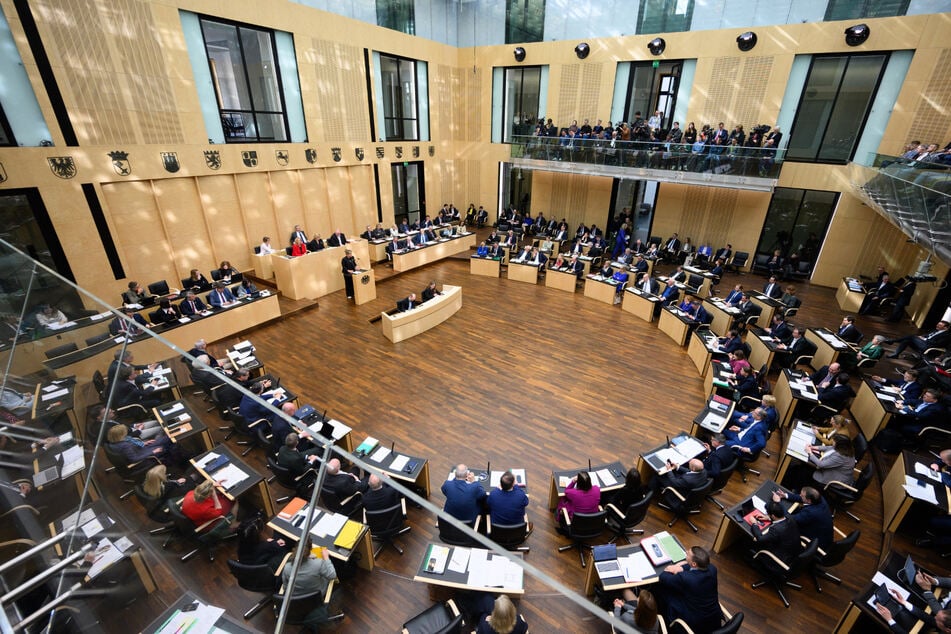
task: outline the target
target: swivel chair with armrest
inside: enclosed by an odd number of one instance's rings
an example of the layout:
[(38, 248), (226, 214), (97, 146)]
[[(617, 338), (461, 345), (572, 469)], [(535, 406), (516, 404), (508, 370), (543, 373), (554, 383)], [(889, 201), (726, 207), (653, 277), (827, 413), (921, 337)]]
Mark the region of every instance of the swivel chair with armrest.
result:
[(571, 544), (559, 547), (557, 552), (562, 552), (572, 549), (578, 550), (582, 568), (587, 567), (583, 550), (592, 548), (587, 542), (599, 538), (604, 531), (606, 524), (607, 512), (602, 509), (594, 513), (576, 513), (570, 518), (567, 509), (562, 508), (562, 512), (569, 538), (573, 540)]
[(531, 533), (533, 529), (525, 513), (523, 521), (517, 524), (505, 525), (491, 522), (491, 516), (486, 516), (486, 536), (500, 546), (508, 550), (514, 550), (522, 552), (528, 552), (530, 547), (522, 545)]
[(137, 484), (133, 489), (136, 498), (143, 507), (151, 521), (164, 525), (158, 528), (151, 529), (148, 534), (155, 535), (171, 532), (174, 528), (171, 522), (171, 518), (164, 500), (160, 498), (152, 497), (145, 492), (141, 485)]
[[(301, 474), (297, 476), (293, 475), (288, 468), (282, 465), (273, 457), (269, 455), (266, 456), (267, 468), (274, 474), (273, 480), (275, 480), (285, 488), (293, 491), (295, 496), (305, 499), (310, 499), (310, 494), (317, 475), (313, 468), (309, 468)], [(285, 496), (275, 499), (279, 503), (286, 502), (291, 496)], [(269, 478), (268, 483), (273, 481)]]
[[(194, 547), (180, 558), (182, 562), (186, 562), (201, 550), (205, 550), (210, 561), (214, 561), (216, 545), (222, 540), (214, 531), (218, 526), (229, 522), (227, 517), (221, 516), (208, 521), (196, 527), (192, 520), (184, 515), (178, 502), (170, 499), (167, 504), (168, 511), (175, 528), (173, 536), (191, 543)], [(163, 546), (163, 548), (173, 539), (169, 538)]]
[[(732, 615), (720, 604), (722, 616), (722, 625), (715, 629), (709, 630), (709, 634), (734, 634), (739, 631), (744, 619), (744, 612), (737, 612)], [(694, 634), (694, 630), (690, 628), (688, 624), (678, 617), (672, 621), (667, 629), (670, 634)]]
[(406, 500), (401, 498), (399, 503), (385, 509), (371, 511), (363, 507), (363, 522), (369, 526), (372, 539), (380, 543), (373, 553), (374, 560), (387, 545), (392, 546), (401, 556), (404, 552), (402, 547), (394, 541), (396, 537), (410, 531), (411, 527), (405, 525), (406, 515)]
[(862, 499), (865, 490), (873, 479), (875, 471), (874, 461), (869, 460), (859, 473), (854, 483), (849, 484), (834, 480), (827, 483), (822, 492), (833, 510), (833, 517), (837, 510), (844, 510), (848, 516), (857, 522), (862, 521), (859, 517), (850, 512), (849, 508)]
[[(861, 534), (860, 530), (856, 529), (842, 539), (834, 542), (826, 551), (820, 548), (810, 570), (818, 593), (823, 591), (820, 582), (820, 578), (824, 578), (838, 585), (842, 583), (841, 579), (831, 574), (828, 569), (842, 563), (849, 553), (854, 547)], [(837, 533), (842, 533), (836, 529)]]
[(703, 484), (692, 489), (685, 495), (673, 487), (666, 487), (661, 492), (661, 501), (657, 504), (662, 508), (671, 511), (674, 515), (673, 519), (667, 524), (668, 528), (672, 527), (679, 519), (683, 519), (696, 534), (700, 530), (688, 517), (693, 514), (699, 514), (704, 501), (711, 490), (713, 483), (713, 478), (708, 478)]
[[(451, 545), (462, 546), (470, 546), (477, 545), (475, 541), (468, 535), (441, 517), (437, 517), (437, 522), (438, 534), (440, 541)], [(468, 524), (472, 530), (479, 532), (481, 518), (477, 518), (472, 524)]]
[(634, 528), (645, 519), (654, 495), (654, 491), (648, 491), (644, 498), (627, 506), (623, 511), (612, 503), (607, 504), (605, 508), (607, 515), (607, 524), (609, 528), (615, 531), (615, 535), (608, 542), (613, 543), (621, 537), (625, 538), (629, 544), (633, 544), (630, 535), (643, 534), (645, 530)]
[(453, 600), (449, 599), (444, 603), (438, 603), (433, 605), (404, 623), (401, 630), (402, 634), (462, 634), (463, 616)]
[(713, 502), (721, 511), (725, 511), (725, 506), (715, 497), (722, 492), (737, 468), (739, 464), (739, 457), (735, 455), (733, 461), (728, 465), (721, 468), (720, 472), (713, 480), (710, 491), (706, 497), (707, 500)]
[[(320, 626), (329, 623), (343, 620), (345, 614), (329, 615), (329, 605), (332, 598), (333, 589), (337, 582), (333, 580), (328, 586), (325, 593), (315, 592), (291, 596), (285, 621), (286, 625), (300, 625), (305, 631), (314, 632), (319, 631)], [(275, 593), (272, 597), (275, 613), (279, 613), (286, 598), (285, 594)]]
[(801, 591), (802, 586), (793, 582), (798, 576), (811, 567), (818, 553), (818, 540), (812, 540), (790, 564), (785, 563), (768, 550), (761, 550), (756, 552), (753, 557), (753, 565), (764, 578), (758, 582), (751, 584), (751, 588), (756, 589), (770, 582), (787, 609), (790, 605), (783, 591), (783, 586), (789, 586)]
[(320, 491), (320, 497), (322, 505), (327, 509), (335, 513), (341, 513), (353, 519), (361, 516), (363, 510), (362, 501), (362, 493), (358, 491), (351, 495), (342, 499), (335, 493), (326, 487), (322, 487)]
[[(137, 462), (130, 463), (123, 455), (116, 452), (112, 449), (109, 443), (103, 443), (102, 447), (107, 459), (124, 483), (133, 485), (133, 486), (141, 484), (144, 479), (146, 472), (153, 467), (161, 463), (156, 456), (149, 456)], [(120, 500), (124, 500), (134, 494), (134, 487), (119, 495)]]
[(241, 563), (235, 560), (229, 559), (227, 563), (230, 572), (237, 582), (238, 586), (247, 591), (265, 595), (260, 600), (243, 614), (245, 621), (251, 618), (270, 603), (274, 594), (281, 588), (281, 569), (276, 572), (268, 564), (250, 565)]

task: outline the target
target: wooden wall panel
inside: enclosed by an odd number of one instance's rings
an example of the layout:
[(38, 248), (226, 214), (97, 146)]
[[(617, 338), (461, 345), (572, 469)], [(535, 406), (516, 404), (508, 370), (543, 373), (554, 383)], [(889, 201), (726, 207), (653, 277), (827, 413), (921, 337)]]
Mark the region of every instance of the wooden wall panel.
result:
[[(294, 225), (303, 222), (298, 218), (302, 218), (305, 207), (303, 200), (302, 185), (302, 175), (306, 170), (298, 171), (286, 170), (268, 172), (268, 186), (272, 199), (272, 207), (261, 214), (270, 217), (272, 223), (276, 223), (280, 234), (289, 236)], [(245, 208), (245, 213), (249, 215), (253, 212)], [(286, 230), (282, 229), (286, 226)]]
[(353, 220), (353, 207), (350, 195), (350, 188), (351, 184), (348, 169), (337, 168), (324, 170), (326, 181), (327, 197), (329, 204), (329, 211), (331, 227), (328, 234), (339, 229), (348, 236), (355, 235)]
[(352, 201), (353, 218), (351, 222), (354, 229), (354, 235), (361, 233), (366, 225), (375, 226), (378, 221), (377, 216), (374, 179), (371, 166), (360, 165), (348, 168), (351, 184), (350, 194)]
[(234, 267), (241, 269), (253, 268), (252, 258), (254, 246), (260, 245), (260, 238), (266, 233), (263, 231), (248, 232), (246, 213), (251, 213), (255, 210), (244, 209), (236, 194), (233, 177), (226, 175), (215, 175), (196, 179), (202, 205), (210, 236), (210, 244), (214, 259), (213, 265), (217, 267), (222, 260), (229, 260)]
[(333, 230), (333, 225), (329, 213), (330, 205), (326, 181), (326, 170), (318, 169), (301, 171), (300, 189), (303, 203), (302, 213), (297, 216), (278, 210), (278, 223), (283, 235), (289, 236), (295, 224), (301, 224), (310, 238), (319, 233), (325, 240)]
[(194, 179), (186, 178), (152, 181), (152, 189), (164, 229), (164, 234), (173, 251), (173, 262), (178, 273), (186, 272), (193, 268), (199, 268), (207, 275), (210, 270), (217, 267), (214, 239), (209, 231), (209, 225), (203, 211), (197, 188)]
[[(105, 200), (105, 209), (128, 280), (137, 280), (145, 284), (162, 279), (178, 281), (174, 253), (168, 241), (150, 182), (104, 183), (102, 190)], [(99, 291), (108, 302), (116, 297), (126, 288), (110, 280), (107, 286)], [(106, 291), (107, 287), (113, 289), (115, 294)]]

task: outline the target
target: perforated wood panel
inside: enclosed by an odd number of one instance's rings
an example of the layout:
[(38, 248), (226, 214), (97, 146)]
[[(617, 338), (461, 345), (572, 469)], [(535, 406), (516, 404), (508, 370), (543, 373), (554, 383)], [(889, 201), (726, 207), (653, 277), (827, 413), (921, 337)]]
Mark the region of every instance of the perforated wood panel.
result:
[(736, 125), (741, 123), (748, 132), (751, 127), (760, 123), (772, 123), (759, 120), (764, 116), (762, 109), (770, 74), (773, 66), (773, 57), (760, 56), (743, 58), (733, 57), (718, 58), (714, 61), (710, 88), (695, 120), (698, 129), (704, 124), (715, 126), (721, 121), (729, 131)]
[(86, 144), (181, 143), (184, 137), (169, 81), (166, 60), (148, 4), (134, 0), (41, 0), (33, 3), (35, 17), (41, 29), (48, 30), (55, 49), (50, 55), (67, 70), (56, 78), (65, 85), (75, 104), (70, 110), (70, 119), (81, 142)]
[(924, 143), (935, 143), (944, 144), (951, 129), (951, 49), (943, 49), (939, 57), (940, 61), (933, 69), (932, 74), (922, 93), (915, 112), (908, 138), (919, 140)]
[(581, 72), (580, 64), (565, 65), (561, 70), (562, 76), (559, 86), (558, 105), (558, 111), (554, 123), (560, 127), (566, 127), (570, 125), (571, 121), (578, 118), (577, 106), (578, 84)]
[(732, 240), (729, 235), (730, 228), (733, 222), (735, 209), (738, 201), (738, 190), (721, 188), (712, 188), (711, 201), (706, 213), (702, 233), (693, 236), (695, 244), (699, 245), (701, 241), (712, 246), (716, 249)]
[[(467, 128), (466, 140), (470, 142), (478, 142), (482, 141), (482, 127), (481, 123), (482, 115), (482, 93), (483, 73), (483, 69), (477, 69), (474, 73), (472, 69), (468, 69), (466, 73), (467, 81), (467, 98), (464, 106), (468, 130)], [(470, 180), (470, 184), (479, 182)]]
[(431, 117), (430, 122), (432, 138), (446, 137), (453, 134), (452, 129), (458, 122), (458, 118), (454, 117), (453, 104), (453, 97), (451, 87), (453, 68), (444, 64), (430, 65), (430, 107)]
[(599, 112), (599, 97), (601, 86), (603, 64), (585, 64), (582, 69), (577, 108), (577, 117), (579, 124), (586, 118), (591, 120), (593, 126)]
[(312, 48), (305, 53), (305, 58), (314, 65), (319, 99), (317, 106), (318, 129), (325, 140), (332, 142), (351, 142), (370, 139), (369, 114), (366, 91), (366, 80), (362, 48), (343, 43), (312, 39)]

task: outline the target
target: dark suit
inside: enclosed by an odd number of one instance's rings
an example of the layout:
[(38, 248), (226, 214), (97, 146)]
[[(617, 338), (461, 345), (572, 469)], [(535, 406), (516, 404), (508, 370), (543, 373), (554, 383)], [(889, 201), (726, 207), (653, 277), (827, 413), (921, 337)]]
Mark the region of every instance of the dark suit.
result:
[(161, 400), (151, 395), (137, 385), (128, 381), (120, 381), (115, 384), (114, 395), (115, 403), (116, 407), (121, 407), (132, 404), (140, 404), (148, 410), (161, 404)]
[(764, 287), (763, 295), (764, 294), (774, 299), (777, 299), (781, 297), (783, 293), (783, 291), (779, 283), (767, 283)]
[(485, 492), (480, 483), (474, 482), (470, 483), (465, 480), (455, 479), (443, 483), (441, 490), (446, 498), (444, 509), (447, 513), (464, 522), (473, 522), (482, 510), (482, 504), (486, 496)]
[(303, 453), (296, 449), (292, 449), (286, 446), (281, 446), (278, 452), (277, 459), (278, 464), (288, 469), (292, 476), (297, 477), (306, 472), (311, 466), (306, 458), (311, 453)]
[(419, 305), (420, 302), (417, 300), (411, 300), (408, 297), (397, 301), (397, 308), (398, 312), (404, 312), (409, 310)]
[(396, 490), (384, 484), (378, 489), (369, 489), (365, 491), (362, 497), (364, 508), (369, 511), (381, 511), (400, 504), (401, 497)]
[[(765, 447), (768, 437), (768, 424), (765, 419), (756, 423), (751, 416), (746, 423), (745, 427), (738, 432), (727, 429), (723, 432), (727, 439), (726, 445), (730, 447), (745, 447), (750, 449), (750, 455), (754, 456)], [(738, 423), (742, 428), (744, 423)]]
[(138, 328), (130, 326), (126, 320), (119, 317), (114, 318), (109, 325), (109, 332), (113, 335), (117, 335), (121, 333), (125, 333), (130, 329), (134, 330), (132, 334), (140, 334), (147, 326), (147, 325), (143, 317), (137, 313), (132, 313), (129, 317), (137, 324)]
[[(332, 475), (328, 473), (325, 477), (322, 488), (334, 494), (341, 503), (358, 492), (366, 492), (368, 483), (364, 480), (358, 480), (348, 473), (339, 473)], [(353, 511), (357, 505), (355, 501), (351, 501), (349, 504), (345, 505), (340, 509), (330, 509), (336, 511), (348, 513)]]
[(785, 343), (790, 341), (792, 337), (792, 331), (789, 327), (788, 322), (782, 321), (772, 327), (770, 333), (773, 337)]
[(795, 522), (788, 519), (782, 519), (771, 524), (764, 533), (755, 523), (752, 527), (752, 532), (757, 543), (756, 550), (768, 550), (787, 565), (791, 564), (802, 550), (799, 528)]
[(307, 251), (314, 252), (325, 249), (325, 244), (323, 239), (314, 239), (306, 243)]
[(711, 450), (703, 460), (704, 466), (708, 476), (712, 478), (717, 478), (723, 469), (731, 464), (735, 457), (730, 448), (725, 445), (721, 445), (715, 448), (711, 447)]
[(196, 297), (192, 300), (184, 299), (179, 305), (179, 309), (183, 315), (188, 316), (196, 314), (206, 310), (206, 306), (200, 298)]
[(229, 288), (225, 287), (224, 288), (212, 290), (208, 297), (210, 303), (213, 307), (218, 308), (227, 303), (231, 303), (235, 301), (235, 297), (231, 292)]
[(327, 241), (328, 246), (335, 247), (344, 246), (347, 242), (345, 234), (341, 233), (335, 233), (331, 235)]
[(684, 465), (680, 465), (677, 469), (658, 476), (658, 481), (660, 488), (671, 487), (675, 489), (682, 495), (686, 497), (690, 490), (698, 487), (704, 484), (708, 479), (708, 475), (705, 469), (694, 472)]
[(821, 404), (836, 410), (841, 410), (846, 404), (849, 399), (855, 396), (854, 390), (847, 384), (833, 384), (827, 388), (818, 390), (818, 396)]
[[(802, 536), (819, 540), (819, 547), (824, 550), (828, 549), (834, 541), (833, 528), (833, 519), (829, 507), (824, 498), (820, 498), (817, 503), (801, 506), (792, 516)], [(802, 503), (802, 499), (799, 495), (792, 493), (787, 498), (792, 502)]]
[(806, 353), (805, 351), (808, 349), (808, 343), (806, 339), (800, 336), (799, 338), (792, 338), (783, 354), (782, 358), (777, 362), (784, 367), (790, 367), (795, 360), (800, 356)]
[(850, 343), (856, 343), (861, 339), (862, 335), (853, 324), (847, 324), (847, 325), (840, 327), (837, 332), (837, 336), (844, 341)]
[(907, 435), (915, 435), (926, 427), (935, 427), (951, 431), (951, 423), (947, 420), (948, 413), (941, 401), (928, 404), (922, 402), (909, 411), (903, 412), (895, 417), (899, 431)]
[(907, 404), (912, 403), (916, 405), (919, 402), (922, 391), (922, 385), (916, 381), (905, 382), (904, 380), (898, 381), (886, 379), (881, 383), (884, 385), (899, 387), (902, 400)]
[(829, 365), (824, 365), (811, 375), (810, 376), (810, 380), (816, 385), (817, 389), (821, 383), (828, 380), (831, 386), (835, 383), (836, 374), (829, 374)]
[(167, 309), (160, 309), (154, 313), (154, 317), (153, 322), (157, 325), (171, 323), (177, 321), (181, 316), (181, 312), (178, 307), (172, 305)]
[(422, 302), (426, 302), (432, 300), (435, 296), (442, 294), (438, 290), (428, 287), (423, 290), (421, 295), (422, 297)]
[(305, 233), (302, 231), (294, 231), (290, 236), (288, 244), (293, 244), (298, 237), (301, 241), (306, 242), (307, 240)]
[(718, 598), (717, 570), (712, 564), (705, 570), (690, 567), (684, 563), (682, 572), (675, 574), (664, 571), (660, 573), (655, 593), (664, 609), (668, 623), (677, 618), (682, 618), (694, 632), (707, 632), (720, 623), (721, 615)]

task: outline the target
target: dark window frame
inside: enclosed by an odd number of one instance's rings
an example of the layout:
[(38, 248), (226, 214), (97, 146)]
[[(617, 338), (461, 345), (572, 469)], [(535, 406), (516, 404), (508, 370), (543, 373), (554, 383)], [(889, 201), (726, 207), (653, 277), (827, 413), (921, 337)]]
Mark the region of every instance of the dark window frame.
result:
[(1, 104), (0, 105), (0, 129), (6, 139), (7, 143), (0, 142), (0, 146), (7, 147), (15, 147), (18, 145), (14, 134)]
[[(678, 0), (640, 0), (638, 9), (636, 29), (636, 34), (640, 35), (662, 33), (686, 32), (691, 30), (691, 26), (693, 14), (695, 7), (695, 0), (687, 0), (688, 5), (683, 18), (673, 12), (673, 10), (676, 6)], [(663, 20), (661, 25), (656, 27), (652, 26), (645, 31), (645, 6), (651, 2), (663, 2), (665, 8)], [(683, 22), (675, 26), (670, 23), (674, 20), (674, 16), (679, 16), (675, 19)]]
[[(795, 162), (840, 165), (844, 165), (853, 160), (876, 97), (891, 58), (891, 51), (872, 51), (860, 53), (836, 53), (813, 55), (810, 61), (810, 65), (796, 109), (796, 115), (790, 128), (786, 145), (786, 159)], [(856, 126), (857, 134), (846, 160), (823, 160), (819, 158), (833, 118), (830, 114), (823, 128), (820, 142), (816, 149), (815, 157), (810, 159), (792, 155), (791, 148), (792, 141), (795, 137), (797, 127), (800, 123), (801, 110), (806, 97), (810, 79), (817, 60), (841, 57), (847, 58), (847, 63), (838, 84), (830, 112), (834, 112), (837, 103), (841, 93), (842, 82), (853, 59), (885, 56), (861, 122)]]
[(824, 17), (824, 21), (833, 21), (857, 19), (872, 17), (893, 17), (906, 15), (910, 4), (910, 0), (899, 0), (896, 12), (870, 11), (871, 5), (878, 3), (882, 0), (829, 0)]
[[(516, 113), (506, 113), (506, 106), (508, 102), (509, 90), (508, 71), (520, 71), (521, 75), (520, 82), (522, 89), (516, 98), (518, 103), (515, 107), (515, 112), (524, 112), (521, 104), (524, 98), (524, 71), (531, 70), (538, 70), (538, 95), (536, 95), (536, 104), (541, 98), (541, 76), (544, 65), (530, 65), (528, 66), (512, 66), (502, 67), (502, 127), (501, 142), (509, 144), (513, 143), (512, 136), (515, 136), (516, 130), (509, 130), (509, 125), (512, 125), (512, 117), (507, 115), (513, 115)], [(535, 122), (533, 119), (528, 135), (532, 134)]]
[[(377, 26), (390, 29), (410, 35), (416, 35), (415, 26), (415, 4), (413, 0), (399, 0), (401, 6), (397, 8), (393, 8), (391, 3), (395, 0), (376, 0), (375, 5)], [(409, 19), (404, 24), (407, 28), (399, 28), (396, 25), (399, 10), (409, 10)]]
[[(210, 74), (212, 78), (217, 100), (217, 105), (226, 143), (290, 143), (290, 129), (276, 38), (276, 30), (214, 16), (199, 14), (198, 18)], [(214, 80), (215, 72), (209, 52), (205, 29), (205, 21), (237, 28), (237, 43), (241, 58), (241, 68), (248, 91), (248, 98), (251, 102), (251, 110), (243, 109), (224, 108), (218, 85)], [(248, 69), (248, 65), (241, 36), (241, 29), (267, 34), (273, 58), (275, 77), (277, 84), (277, 92), (282, 109), (281, 111), (259, 109), (255, 108), (251, 79)], [(263, 138), (259, 135), (261, 127), (257, 121), (257, 115), (280, 115), (283, 125), (286, 139)], [(254, 119), (256, 133), (253, 137), (245, 135), (240, 136), (228, 135), (226, 121), (234, 114), (243, 115), (248, 114)]]
[[(803, 254), (799, 254), (801, 260), (810, 262), (812, 271), (815, 269), (817, 259), (822, 248), (842, 193), (831, 190), (822, 190), (787, 187), (776, 187), (769, 202), (764, 220), (754, 253), (754, 257), (761, 254), (771, 255), (775, 248), (780, 248), (782, 257), (787, 258), (793, 253), (799, 253), (794, 240), (796, 227), (799, 225), (798, 221), (804, 210), (807, 196), (811, 193), (832, 194), (832, 200), (824, 226), (818, 237), (819, 241), (815, 248), (815, 253), (807, 253), (808, 259)], [(771, 219), (770, 214), (773, 210), (773, 205), (778, 192), (799, 192), (797, 208), (788, 235), (791, 242), (785, 246), (774, 244), (764, 245), (763, 241), (777, 222), (775, 218)], [(781, 232), (785, 232), (784, 228)]]
[[(383, 62), (384, 58), (396, 61), (397, 77), (400, 86), (402, 86), (399, 62), (412, 62), (412, 78), (415, 107), (415, 117), (404, 117), (402, 112), (403, 108), (402, 99), (394, 100), (392, 105), (399, 109), (399, 116), (392, 116), (387, 113), (386, 100), (380, 105), (383, 109), (384, 133), (387, 141), (420, 141), (421, 134), (420, 129), (420, 94), (418, 76), (419, 65), (420, 60), (387, 53), (379, 52), (381, 81), (383, 90), (387, 85), (384, 79)], [(390, 136), (390, 127), (387, 122), (400, 122), (399, 128), (401, 134), (397, 137)], [(404, 124), (408, 121), (414, 122), (415, 135), (411, 137), (406, 137)], [(427, 66), (427, 86), (428, 84), (428, 64)]]
[[(505, 25), (505, 44), (512, 44), (544, 41), (544, 31), (545, 13), (547, 8), (545, 0), (506, 0)], [(541, 4), (539, 25), (541, 29), (537, 32), (531, 32), (527, 27), (530, 4), (533, 11), (537, 9), (536, 4)], [(518, 24), (513, 23), (512, 14), (517, 11), (521, 17)]]
[[(650, 103), (646, 111), (642, 110), (642, 116), (646, 122), (658, 108), (661, 94), (671, 96), (670, 112), (665, 114), (665, 119), (662, 123), (661, 128), (668, 131), (671, 127), (676, 106), (683, 70), (683, 65), (686, 60), (662, 60), (657, 68), (653, 67), (653, 61), (630, 61), (631, 67), (626, 92), (624, 108), (625, 118), (630, 124), (634, 122), (633, 116), (636, 109), (633, 103), (634, 82), (638, 68), (650, 69), (652, 73), (650, 90), (651, 94)], [(671, 91), (661, 92), (662, 79), (666, 77), (672, 77), (674, 85)], [(670, 65), (670, 69), (662, 69), (662, 66)]]

